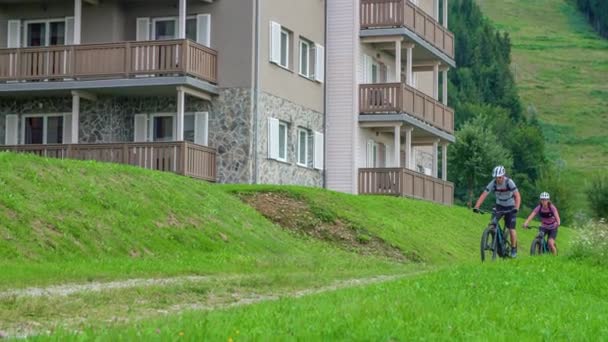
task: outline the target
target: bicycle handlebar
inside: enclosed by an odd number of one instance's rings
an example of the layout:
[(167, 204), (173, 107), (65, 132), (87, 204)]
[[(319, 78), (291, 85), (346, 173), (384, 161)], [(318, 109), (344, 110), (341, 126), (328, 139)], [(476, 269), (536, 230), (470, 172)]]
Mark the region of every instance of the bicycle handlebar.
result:
[(494, 209), (491, 212), (480, 209), (475, 210), (475, 208), (474, 207), (473, 211), (480, 214), (489, 214), (502, 215), (512, 213), (516, 213), (517, 211), (517, 209), (512, 209), (504, 211), (498, 211)]

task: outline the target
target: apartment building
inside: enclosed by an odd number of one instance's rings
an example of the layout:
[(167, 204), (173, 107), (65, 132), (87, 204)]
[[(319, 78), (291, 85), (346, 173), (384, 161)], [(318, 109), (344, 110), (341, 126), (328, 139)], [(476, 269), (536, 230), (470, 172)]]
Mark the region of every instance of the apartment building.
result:
[(321, 0), (304, 1), (292, 0), (0, 0), (0, 142), (2, 150), (26, 151), (52, 157), (86, 159), (126, 163), (220, 182), (292, 184), (322, 186), (324, 165), (325, 19), (325, 2)]
[(448, 0), (336, 0), (328, 2), (327, 13), (327, 137), (326, 166), (327, 188), (350, 193), (400, 195), (448, 204), (453, 203), (453, 184), (447, 181), (447, 147), (454, 142), (454, 111), (447, 104), (447, 78), (450, 68), (454, 68), (454, 35), (447, 29), (448, 17)]

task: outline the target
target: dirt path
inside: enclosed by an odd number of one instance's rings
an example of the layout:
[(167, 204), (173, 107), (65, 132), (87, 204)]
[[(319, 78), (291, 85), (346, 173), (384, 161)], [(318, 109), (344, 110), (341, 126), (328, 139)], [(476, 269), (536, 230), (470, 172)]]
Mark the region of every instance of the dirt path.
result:
[[(273, 301), (282, 298), (296, 298), (344, 289), (381, 283), (419, 275), (429, 272), (425, 270), (398, 275), (385, 275), (363, 278), (358, 278), (335, 281), (328, 285), (306, 289), (267, 294), (245, 293), (233, 293), (231, 302), (211, 304), (203, 303), (192, 303), (185, 305), (173, 305), (162, 310), (148, 311), (142, 311), (137, 320), (143, 320), (157, 316), (178, 314), (187, 310), (211, 311), (221, 309), (243, 306), (268, 301)], [(98, 292), (106, 290), (121, 289), (150, 286), (166, 286), (180, 284), (186, 282), (204, 282), (216, 280), (224, 280), (241, 279), (245, 277), (236, 275), (234, 276), (189, 276), (154, 279), (132, 279), (102, 283), (98, 282), (83, 284), (68, 284), (46, 287), (34, 287), (22, 289), (13, 289), (0, 292), (0, 299), (10, 297), (62, 297), (77, 293)], [(25, 338), (45, 333), (46, 329), (41, 327), (37, 328), (31, 326), (27, 328), (23, 327), (17, 330), (9, 328), (5, 331), (0, 330), (0, 338)], [(47, 322), (51, 325), (62, 325), (68, 323), (82, 323), (78, 317), (70, 318), (63, 317), (61, 321)], [(125, 324), (128, 319), (115, 316), (115, 320)]]

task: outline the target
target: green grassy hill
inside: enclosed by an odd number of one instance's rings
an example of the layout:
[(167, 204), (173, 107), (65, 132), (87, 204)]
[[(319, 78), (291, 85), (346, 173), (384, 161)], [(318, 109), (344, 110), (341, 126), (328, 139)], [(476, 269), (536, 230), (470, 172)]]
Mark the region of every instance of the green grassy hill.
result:
[[(58, 329), (105, 328), (129, 329), (137, 322), (155, 322), (161, 315), (183, 322), (181, 314), (190, 309), (225, 307), (243, 301), (294, 295), (300, 292), (346, 284), (356, 279), (374, 279), (379, 276), (419, 277), (420, 272), (451, 272), (456, 265), (479, 267), (479, 238), (489, 216), (476, 215), (466, 209), (401, 198), (350, 195), (312, 188), (275, 186), (215, 185), (167, 173), (155, 172), (128, 166), (67, 160), (44, 159), (32, 156), (0, 153), (0, 325), (0, 335), (7, 330), (13, 337)], [(529, 259), (526, 252), (535, 232), (520, 230), (520, 258)], [(574, 232), (564, 227), (560, 232), (559, 251), (566, 251)], [(110, 281), (121, 281), (123, 285), (102, 290), (81, 290), (77, 286), (99, 287)], [(25, 287), (61, 285), (47, 290), (50, 295), (38, 295)], [(158, 282), (163, 278), (171, 278), (171, 282)], [(122, 339), (113, 334), (109, 340)]]
[(528, 112), (537, 112), (542, 123), (551, 160), (564, 167), (563, 174), (567, 182), (574, 188), (575, 206), (585, 209), (584, 185), (589, 176), (596, 172), (608, 170), (608, 93), (608, 40), (602, 39), (591, 28), (581, 13), (577, 10), (572, 0), (477, 0), (485, 15), (489, 17), (499, 29), (509, 32), (512, 40), (512, 69), (515, 75), (520, 95)]

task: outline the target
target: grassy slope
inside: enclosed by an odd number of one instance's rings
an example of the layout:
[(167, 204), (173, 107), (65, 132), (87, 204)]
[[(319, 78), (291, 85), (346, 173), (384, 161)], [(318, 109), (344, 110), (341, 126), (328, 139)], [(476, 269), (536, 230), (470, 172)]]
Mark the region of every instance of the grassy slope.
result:
[(570, 0), (477, 0), (485, 15), (489, 16), (499, 29), (508, 31), (512, 39), (513, 69), (525, 107), (533, 106), (538, 112), (548, 144), (549, 154), (553, 160), (561, 159), (565, 162), (566, 180), (574, 186), (578, 207), (584, 207), (585, 198), (582, 190), (587, 177), (595, 172), (608, 169), (608, 87), (608, 40), (602, 39), (596, 34)]
[(60, 332), (52, 337), (58, 340), (86, 339), (109, 340), (166, 340), (182, 337), (188, 340), (304, 340), (372, 340), (376, 341), (417, 340), (601, 340), (608, 338), (608, 288), (604, 285), (608, 279), (604, 268), (571, 261), (562, 257), (537, 257), (482, 265), (466, 265), (397, 281), (294, 299), (290, 298), (239, 308), (209, 312), (190, 312), (174, 317), (147, 321), (135, 326), (100, 329), (88, 329), (77, 338), (69, 332)]

